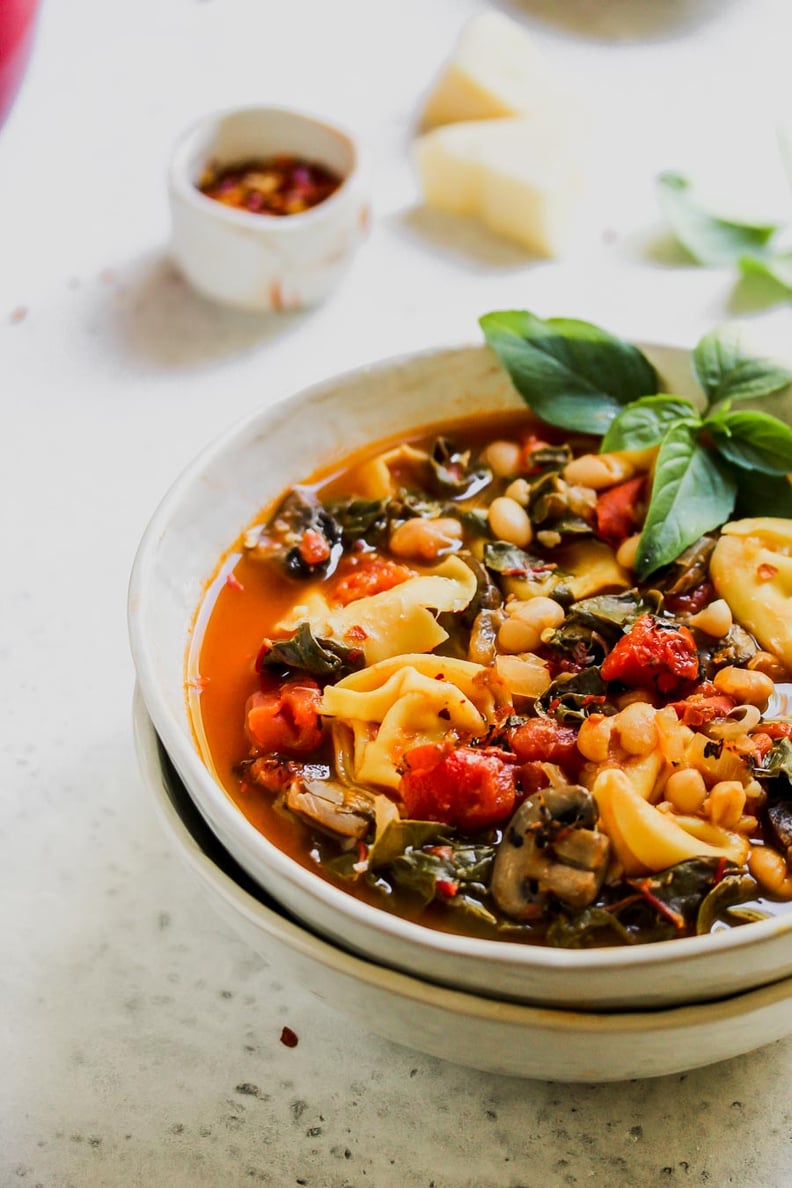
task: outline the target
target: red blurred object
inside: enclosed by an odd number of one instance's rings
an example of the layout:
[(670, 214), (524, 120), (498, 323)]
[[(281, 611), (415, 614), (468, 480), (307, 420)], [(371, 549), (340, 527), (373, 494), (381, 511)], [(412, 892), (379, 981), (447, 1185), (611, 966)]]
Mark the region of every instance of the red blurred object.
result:
[(27, 67), (32, 46), (39, 0), (0, 0), (0, 127), (4, 123), (13, 105)]

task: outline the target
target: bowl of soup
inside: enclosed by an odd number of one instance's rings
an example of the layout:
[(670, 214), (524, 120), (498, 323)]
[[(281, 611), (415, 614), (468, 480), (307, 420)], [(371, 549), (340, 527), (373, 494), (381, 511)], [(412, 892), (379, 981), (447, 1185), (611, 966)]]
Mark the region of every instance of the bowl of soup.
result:
[[(130, 584), (129, 628), (141, 696), (161, 741), (206, 823), (244, 871), (291, 914), (337, 947), (434, 983), (501, 1000), (589, 1010), (654, 1008), (724, 997), (792, 975), (792, 913), (787, 912), (785, 759), (790, 733), (785, 660), (761, 620), (739, 621), (742, 549), (764, 549), (768, 589), (777, 593), (789, 521), (731, 522), (643, 583), (632, 569), (653, 451), (600, 452), (590, 436), (552, 428), (530, 413), (490, 348), (473, 346), (414, 354), (330, 380), (253, 415), (208, 447), (167, 493), (141, 541)], [(648, 346), (643, 351), (671, 393), (691, 390), (688, 351)]]

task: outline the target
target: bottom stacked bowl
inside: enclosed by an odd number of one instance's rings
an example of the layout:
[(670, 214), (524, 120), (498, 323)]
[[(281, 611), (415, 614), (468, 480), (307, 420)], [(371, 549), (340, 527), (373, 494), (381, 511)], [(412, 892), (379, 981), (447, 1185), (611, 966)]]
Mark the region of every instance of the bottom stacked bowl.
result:
[(197, 879), (218, 913), (257, 953), (279, 960), (296, 983), (368, 1030), (398, 1044), (486, 1072), (565, 1082), (606, 1082), (678, 1073), (745, 1053), (792, 1033), (792, 977), (725, 999), (659, 1010), (590, 1012), (519, 1004), (452, 989), (365, 960), (323, 939), (291, 917), (237, 865), (206, 824), (160, 742), (139, 693), (134, 708), (135, 742), (142, 774), (153, 796), (168, 839)]

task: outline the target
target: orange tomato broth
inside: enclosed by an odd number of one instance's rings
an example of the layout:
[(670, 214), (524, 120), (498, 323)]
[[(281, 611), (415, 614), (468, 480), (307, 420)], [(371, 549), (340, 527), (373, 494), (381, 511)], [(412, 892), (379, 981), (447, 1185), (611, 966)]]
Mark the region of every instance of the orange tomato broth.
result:
[[(438, 928), (470, 934), (479, 931), (474, 920), (461, 920), (438, 905), (416, 906), (402, 889), (386, 896), (360, 879), (354, 883), (329, 873), (317, 860), (315, 836), (306, 824), (275, 803), (276, 796), (258, 788), (243, 791), (234, 767), (252, 751), (245, 733), (245, 705), (248, 697), (260, 687), (254, 665), (263, 640), (296, 601), (302, 601), (311, 585), (322, 585), (322, 578), (303, 580), (288, 578), (276, 563), (255, 559), (243, 550), (242, 539), (247, 532), (268, 522), (284, 495), (284, 491), (249, 525), (223, 557), (207, 588), (196, 618), (191, 656), (198, 658), (196, 674), (194, 665), (188, 682), (190, 709), (198, 746), (231, 799), (255, 828), (302, 866), (360, 899)], [(493, 439), (515, 440), (535, 432), (552, 444), (571, 439), (578, 446), (588, 439), (555, 431), (537, 421), (528, 410), (513, 413), (479, 414), (472, 418), (428, 425), (406, 435), (385, 439), (357, 450), (335, 466), (319, 469), (307, 478), (294, 480), (326, 500), (356, 494), (355, 482), (360, 467), (387, 449), (404, 443), (428, 449), (439, 434), (450, 437), (459, 448), (481, 447)], [(494, 935), (485, 925), (480, 925), (480, 935)], [(320, 757), (331, 761), (330, 748)]]

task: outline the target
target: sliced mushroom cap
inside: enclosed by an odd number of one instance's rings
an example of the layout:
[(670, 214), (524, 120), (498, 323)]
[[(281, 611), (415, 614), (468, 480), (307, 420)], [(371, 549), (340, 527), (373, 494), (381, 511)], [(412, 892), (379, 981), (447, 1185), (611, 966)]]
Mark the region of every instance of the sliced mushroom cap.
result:
[(374, 797), (362, 790), (354, 789), (333, 780), (304, 780), (294, 779), (289, 786), (286, 795), (286, 804), (289, 809), (309, 824), (333, 835), (345, 838), (362, 839), (373, 825), (375, 810)]
[(605, 877), (610, 849), (609, 838), (595, 829), (597, 818), (596, 802), (586, 788), (578, 785), (562, 785), (541, 790), (522, 803), (506, 828), (494, 862), (491, 892), (498, 907), (509, 917), (526, 921), (537, 914), (537, 902), (549, 893), (575, 909), (585, 907), (595, 899)]

